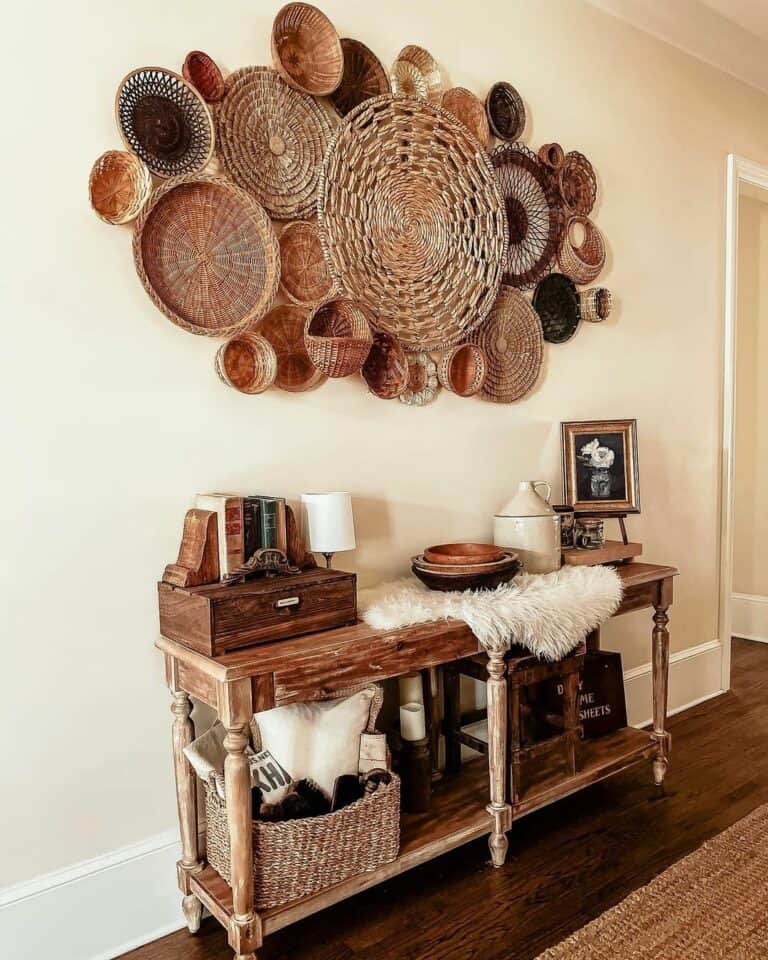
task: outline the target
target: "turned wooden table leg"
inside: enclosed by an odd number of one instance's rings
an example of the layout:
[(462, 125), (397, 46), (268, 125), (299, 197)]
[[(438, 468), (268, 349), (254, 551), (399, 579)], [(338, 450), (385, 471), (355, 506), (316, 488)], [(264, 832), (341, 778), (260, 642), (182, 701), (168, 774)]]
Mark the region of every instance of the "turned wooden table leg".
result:
[(507, 691), (506, 666), (503, 652), (489, 653), (487, 689), (488, 745), (490, 792), (490, 803), (486, 808), (493, 818), (493, 826), (488, 841), (493, 865), (500, 868), (504, 863), (508, 847), (507, 831), (511, 828), (511, 807), (506, 801), (507, 755)]
[(668, 622), (667, 605), (659, 605), (655, 607), (654, 617), (652, 671), (653, 669), (653, 738), (657, 744), (656, 754), (653, 760), (653, 775), (655, 784), (659, 787), (663, 784), (668, 764), (671, 741), (670, 735), (665, 728), (668, 699), (668, 682), (670, 637), (667, 627)]
[(202, 904), (190, 889), (189, 878), (203, 868), (199, 858), (197, 816), (197, 789), (195, 776), (182, 750), (194, 740), (194, 725), (191, 719), (192, 703), (187, 693), (179, 687), (176, 662), (170, 659), (167, 665), (169, 686), (173, 696), (171, 708), (174, 717), (172, 729), (174, 768), (182, 858), (177, 865), (178, 884), (183, 894), (182, 908), (189, 931), (195, 934), (200, 928)]

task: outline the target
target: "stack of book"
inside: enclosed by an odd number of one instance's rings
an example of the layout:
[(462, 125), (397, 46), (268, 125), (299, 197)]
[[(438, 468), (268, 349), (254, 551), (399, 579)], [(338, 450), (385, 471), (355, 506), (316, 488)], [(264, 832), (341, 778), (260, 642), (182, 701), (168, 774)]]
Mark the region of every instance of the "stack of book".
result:
[(264, 548), (276, 548), (287, 554), (287, 536), (286, 503), (284, 498), (258, 495), (246, 496), (219, 493), (197, 494), (194, 507), (216, 513), (217, 519), (219, 562), (219, 575), (222, 580), (246, 561), (258, 550)]

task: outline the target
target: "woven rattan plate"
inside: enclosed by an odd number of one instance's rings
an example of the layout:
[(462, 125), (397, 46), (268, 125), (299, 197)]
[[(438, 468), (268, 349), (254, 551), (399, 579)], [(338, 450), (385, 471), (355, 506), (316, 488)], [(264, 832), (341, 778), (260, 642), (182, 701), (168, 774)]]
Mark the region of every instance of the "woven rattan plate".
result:
[(401, 50), (391, 69), (391, 82), (392, 92), (397, 95), (424, 99), (435, 105), (439, 105), (443, 94), (442, 78), (438, 64), (427, 50), (416, 45), (408, 45)]
[(334, 279), (352, 297), (368, 304), (376, 314), (376, 328), (394, 335), (408, 351), (415, 352), (452, 344), (466, 337), (485, 319), (497, 296), (507, 245), (507, 230), (502, 199), (488, 157), (477, 149), (477, 142), (451, 114), (419, 100), (385, 96), (369, 100), (350, 113), (334, 139), (326, 155), (318, 199), (318, 214), (321, 242)]
[(327, 378), (314, 365), (311, 361), (304, 342), (304, 331), (308, 313), (305, 309), (291, 304), (276, 306), (263, 319), (258, 326), (258, 333), (272, 344), (277, 360), (277, 371), (274, 384), (279, 388), (291, 392), (303, 392), (323, 383)]
[(174, 72), (159, 67), (144, 67), (133, 71), (123, 79), (116, 94), (115, 109), (117, 124), (126, 147), (138, 155), (155, 175), (165, 178), (196, 173), (208, 163), (214, 151), (214, 131), (212, 118), (206, 103), (194, 87)]
[(341, 82), (337, 89), (330, 95), (330, 100), (339, 114), (343, 117), (366, 100), (390, 93), (390, 83), (388, 74), (374, 53), (365, 45), (359, 41), (349, 38), (342, 38), (341, 43), (344, 60), (344, 68)]
[(505, 403), (520, 399), (532, 389), (538, 378), (542, 366), (543, 342), (541, 326), (537, 313), (522, 293), (508, 286), (502, 286), (497, 300), (486, 323), (474, 339), (485, 350), (487, 371), (481, 395), (491, 401)]
[(218, 151), (226, 170), (239, 186), (250, 191), (274, 219), (297, 219), (310, 215), (314, 209), (323, 158), (331, 135), (330, 122), (314, 98), (292, 89), (269, 67), (245, 67), (230, 75), (226, 82), (226, 93), (216, 112)]
[(324, 258), (316, 223), (308, 221), (298, 221), (285, 226), (279, 237), (281, 268), (281, 290), (292, 302), (302, 305), (313, 305), (330, 296), (333, 289), (333, 281)]
[(490, 139), (490, 131), (484, 104), (470, 91), (461, 87), (455, 87), (447, 91), (443, 96), (442, 107), (454, 115), (478, 140), (484, 149), (488, 150)]
[(578, 328), (580, 317), (580, 299), (575, 285), (571, 279), (559, 273), (552, 273), (541, 281), (537, 287), (533, 297), (533, 305), (540, 318), (544, 339), (552, 343), (563, 343), (571, 339)]
[(168, 318), (189, 332), (210, 336), (229, 337), (243, 330), (268, 310), (277, 291), (280, 270), (278, 244), (271, 224), (263, 209), (246, 193), (225, 179), (199, 176), (172, 179), (156, 190), (135, 224), (133, 251), (137, 272), (151, 299)]

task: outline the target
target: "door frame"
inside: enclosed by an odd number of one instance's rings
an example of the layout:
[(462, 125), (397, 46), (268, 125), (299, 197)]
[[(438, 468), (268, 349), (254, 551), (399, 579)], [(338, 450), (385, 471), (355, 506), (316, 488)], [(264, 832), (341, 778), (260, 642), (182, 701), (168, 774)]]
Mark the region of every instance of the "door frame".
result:
[(742, 184), (749, 184), (765, 190), (768, 200), (768, 167), (730, 153), (727, 162), (725, 298), (723, 364), (720, 530), (719, 636), (722, 644), (722, 667), (721, 682), (723, 691), (730, 689), (733, 573), (734, 458), (736, 386), (735, 375), (737, 340), (739, 198)]

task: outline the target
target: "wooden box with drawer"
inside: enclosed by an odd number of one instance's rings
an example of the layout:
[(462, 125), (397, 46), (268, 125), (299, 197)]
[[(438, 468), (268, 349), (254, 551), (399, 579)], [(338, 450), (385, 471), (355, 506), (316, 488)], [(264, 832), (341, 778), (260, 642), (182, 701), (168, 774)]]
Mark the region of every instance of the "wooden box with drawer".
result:
[(158, 584), (161, 635), (209, 656), (217, 656), (236, 649), (351, 624), (357, 619), (355, 574), (316, 568), (301, 573), (254, 580), (234, 585), (215, 584), (184, 588), (162, 582)]

